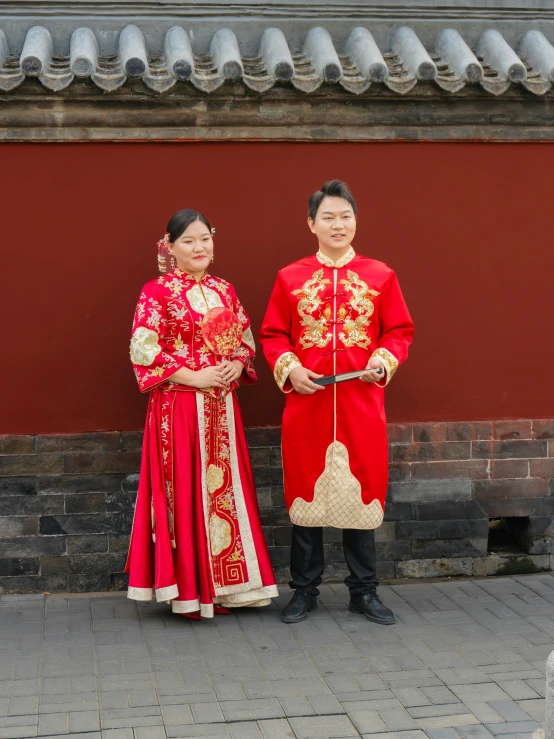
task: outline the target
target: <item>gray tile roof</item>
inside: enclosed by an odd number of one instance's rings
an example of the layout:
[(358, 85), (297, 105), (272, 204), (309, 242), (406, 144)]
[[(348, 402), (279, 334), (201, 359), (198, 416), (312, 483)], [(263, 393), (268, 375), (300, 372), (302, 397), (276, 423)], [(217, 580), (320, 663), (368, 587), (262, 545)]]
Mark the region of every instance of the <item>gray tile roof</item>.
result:
[(306, 94), (314, 92), (325, 82), (339, 85), (353, 94), (361, 94), (373, 84), (383, 86), (400, 95), (408, 93), (419, 81), (431, 81), (448, 92), (457, 93), (467, 85), (479, 85), (492, 95), (501, 95), (512, 85), (521, 85), (536, 95), (543, 95), (551, 89), (554, 79), (554, 47), (541, 31), (534, 29), (523, 32), (517, 44), (510, 45), (499, 31), (492, 28), (482, 31), (472, 49), (456, 29), (443, 28), (426, 48), (412, 28), (403, 25), (392, 33), (387, 44), (377, 44), (371, 32), (371, 24), (353, 26), (340, 48), (336, 47), (328, 30), (320, 26), (311, 27), (304, 35), (301, 48), (291, 51), (291, 45), (282, 29), (268, 27), (262, 32), (256, 57), (241, 55), (241, 37), (224, 26), (214, 32), (207, 53), (196, 53), (191, 35), (177, 24), (165, 32), (162, 53), (150, 54), (140, 25), (130, 24), (120, 28), (115, 54), (102, 54), (98, 36), (86, 23), (67, 34), (64, 56), (56, 47), (49, 29), (41, 24), (28, 29), (21, 49), (16, 50), (0, 19), (0, 93), (16, 89), (28, 77), (37, 77), (48, 90), (62, 91), (78, 78), (90, 78), (101, 90), (112, 91), (125, 84), (128, 78), (141, 78), (146, 86), (161, 94), (177, 84), (190, 84), (206, 93), (213, 92), (227, 80), (240, 81), (256, 92), (265, 93), (277, 83), (289, 85)]

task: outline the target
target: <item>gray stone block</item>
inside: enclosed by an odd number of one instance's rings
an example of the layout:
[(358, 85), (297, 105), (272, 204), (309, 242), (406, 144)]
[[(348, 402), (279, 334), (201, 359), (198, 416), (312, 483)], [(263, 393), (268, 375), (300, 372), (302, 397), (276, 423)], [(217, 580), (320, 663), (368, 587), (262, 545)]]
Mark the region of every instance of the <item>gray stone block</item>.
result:
[(18, 477), (10, 476), (5, 478), (0, 477), (0, 496), (14, 496), (19, 495), (32, 496), (37, 493), (37, 486), (38, 482), (37, 477)]
[(39, 571), (40, 560), (37, 556), (33, 558), (6, 558), (0, 559), (0, 577), (11, 577), (29, 575), (38, 575)]
[(470, 576), (472, 573), (473, 562), (471, 558), (453, 558), (449, 559), (427, 559), (411, 560), (404, 562), (397, 562), (395, 570), (397, 578), (413, 578)]
[(293, 718), (289, 719), (290, 724), (297, 739), (337, 739), (345, 737), (359, 737), (358, 732), (350, 720), (347, 716), (340, 716), (334, 717), (326, 716), (323, 717)]
[(64, 735), (69, 733), (69, 713), (56, 713), (54, 714), (42, 714), (39, 716), (38, 727), (38, 736), (57, 736)]
[(433, 558), (442, 559), (447, 559), (465, 557), (478, 557), (487, 554), (487, 538), (483, 539), (451, 539), (443, 540), (439, 539), (422, 541), (413, 540), (411, 543), (411, 551), (412, 557), (427, 559)]
[(106, 534), (91, 534), (87, 535), (72, 535), (67, 538), (67, 549), (69, 555), (99, 553), (103, 553), (108, 551), (108, 538)]
[(54, 514), (62, 514), (64, 511), (64, 499), (63, 495), (2, 495), (0, 498), (0, 516), (14, 516)]
[(464, 478), (459, 479), (411, 481), (390, 483), (390, 493), (394, 502), (450, 501), (470, 500), (472, 496), (471, 480)]
[(285, 717), (284, 710), (276, 698), (270, 699), (259, 699), (240, 701), (225, 701), (220, 704), (226, 721), (256, 720)]

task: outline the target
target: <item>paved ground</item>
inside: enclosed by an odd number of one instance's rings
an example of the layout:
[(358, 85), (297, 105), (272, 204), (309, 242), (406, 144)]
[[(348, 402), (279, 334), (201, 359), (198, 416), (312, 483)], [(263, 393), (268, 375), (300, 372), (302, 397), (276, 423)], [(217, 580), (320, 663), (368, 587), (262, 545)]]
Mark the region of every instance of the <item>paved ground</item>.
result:
[[(195, 624), (171, 615), (166, 605), (137, 606), (118, 593), (89, 596), (4, 596), (0, 602), (0, 739), (71, 736), (75, 739), (181, 739), (192, 737), (255, 739), (366, 737), (373, 739), (491, 739), (529, 739), (543, 718), (544, 668), (547, 655), (554, 647), (554, 575), (545, 575), (381, 587), (382, 599), (397, 612), (398, 625), (384, 628), (346, 611), (347, 593), (343, 585), (322, 588), (321, 606), (307, 621), (292, 627), (281, 624), (275, 606), (259, 611), (246, 609), (233, 615)], [(288, 600), (286, 591), (277, 605)]]

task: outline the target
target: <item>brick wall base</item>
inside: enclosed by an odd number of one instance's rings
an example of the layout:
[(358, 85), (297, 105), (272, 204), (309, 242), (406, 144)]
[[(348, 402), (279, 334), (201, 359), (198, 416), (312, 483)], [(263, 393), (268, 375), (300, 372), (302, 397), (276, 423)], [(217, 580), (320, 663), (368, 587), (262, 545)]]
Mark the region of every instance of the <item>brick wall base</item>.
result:
[[(470, 423), (390, 424), (390, 483), (385, 521), (376, 533), (380, 577), (384, 579), (498, 575), (551, 570), (554, 547), (554, 420), (520, 420)], [(123, 572), (138, 481), (141, 432), (102, 433), (32, 436), (0, 436), (0, 587), (7, 592), (76, 592), (118, 590), (127, 586)], [(263, 526), (279, 582), (287, 582), (291, 527), (283, 500), (279, 428), (248, 428), (247, 432)], [(345, 577), (340, 530), (325, 530), (326, 578), (330, 581)], [(490, 532), (490, 519), (502, 538)]]

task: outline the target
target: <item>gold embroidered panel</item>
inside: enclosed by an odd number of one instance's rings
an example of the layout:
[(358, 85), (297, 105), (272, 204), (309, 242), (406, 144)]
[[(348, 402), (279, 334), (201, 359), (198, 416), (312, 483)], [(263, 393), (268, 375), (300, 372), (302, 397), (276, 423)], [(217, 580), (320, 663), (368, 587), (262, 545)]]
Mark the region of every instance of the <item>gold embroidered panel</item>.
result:
[(274, 377), (280, 389), (282, 390), (292, 370), (298, 367), (302, 366), (297, 356), (292, 352), (288, 352), (281, 355), (278, 359), (274, 367)]
[(385, 385), (388, 384), (394, 375), (398, 367), (399, 363), (395, 356), (390, 351), (382, 347), (374, 351), (371, 358), (378, 357), (384, 365), (387, 373)]
[(186, 292), (186, 296), (194, 310), (202, 315), (205, 315), (209, 309), (216, 307), (223, 307), (223, 303), (219, 294), (207, 286), (201, 286), (200, 284), (196, 284)]
[(379, 292), (369, 288), (366, 282), (362, 280), (357, 273), (347, 270), (347, 279), (340, 280), (340, 284), (344, 286), (345, 291), (351, 295), (348, 305), (342, 304), (338, 311), (338, 319), (343, 322), (343, 327), (339, 334), (340, 339), (346, 347), (358, 346), (365, 349), (370, 345), (371, 340), (367, 332), (370, 322), (369, 318), (374, 314), (374, 306), (372, 299), (378, 296)]
[(322, 308), (323, 302), (319, 294), (330, 284), (330, 280), (324, 277), (324, 270), (320, 269), (306, 282), (301, 289), (294, 290), (292, 294), (299, 297), (297, 309), (301, 319), (301, 325), (304, 329), (299, 341), (304, 349), (316, 346), (323, 348), (333, 339), (329, 321), (333, 311), (328, 303)]
[(313, 502), (307, 502), (299, 497), (295, 499), (289, 512), (292, 523), (304, 526), (329, 526), (337, 528), (366, 529), (374, 529), (380, 526), (383, 520), (384, 512), (379, 500), (375, 499), (368, 505), (364, 504), (361, 495), (361, 485), (350, 469), (348, 450), (342, 442), (334, 441), (327, 448), (325, 469), (315, 484)]
[(135, 365), (148, 366), (152, 365), (157, 355), (162, 351), (156, 331), (149, 329), (144, 326), (139, 326), (132, 336), (130, 346), (130, 352), (131, 360)]
[(322, 295), (331, 281), (324, 277), (324, 270), (320, 269), (299, 289), (291, 292), (299, 298), (297, 308), (303, 329), (299, 341), (304, 349), (315, 347), (324, 348), (332, 341), (334, 321), (339, 327), (338, 338), (345, 347), (358, 347), (367, 349), (371, 342), (368, 331), (375, 308), (372, 300), (379, 296), (379, 292), (370, 288), (368, 284), (354, 271), (348, 270), (346, 279), (341, 279), (340, 283), (348, 300), (340, 303), (334, 316), (333, 295), (325, 299)]

